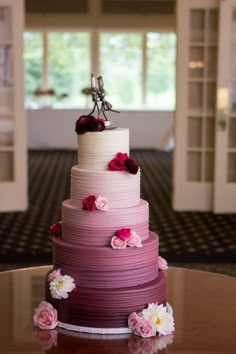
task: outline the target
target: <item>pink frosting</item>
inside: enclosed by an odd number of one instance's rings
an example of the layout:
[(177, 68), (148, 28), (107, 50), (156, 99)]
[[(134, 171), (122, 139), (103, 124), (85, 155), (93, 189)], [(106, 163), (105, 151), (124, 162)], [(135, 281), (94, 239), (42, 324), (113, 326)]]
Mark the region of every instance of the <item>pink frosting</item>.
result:
[(140, 200), (139, 204), (133, 207), (116, 209), (109, 209), (103, 212), (97, 210), (92, 212), (84, 210), (71, 204), (71, 200), (67, 200), (62, 203), (62, 239), (70, 243), (87, 246), (109, 246), (112, 238), (114, 235), (115, 231), (124, 228), (131, 228), (139, 235), (142, 241), (148, 238), (149, 234), (149, 213), (148, 204), (145, 200)]
[(56, 237), (53, 238), (53, 242), (54, 264), (56, 268), (61, 268), (62, 274), (68, 274), (74, 278), (77, 286), (81, 286), (97, 288), (105, 288), (134, 286), (152, 281), (157, 276), (158, 272), (157, 260), (158, 258), (158, 236), (154, 233), (150, 233), (150, 237), (143, 242), (143, 246), (139, 248), (128, 247), (121, 250), (113, 249), (111, 246), (107, 247), (95, 247), (72, 245)]

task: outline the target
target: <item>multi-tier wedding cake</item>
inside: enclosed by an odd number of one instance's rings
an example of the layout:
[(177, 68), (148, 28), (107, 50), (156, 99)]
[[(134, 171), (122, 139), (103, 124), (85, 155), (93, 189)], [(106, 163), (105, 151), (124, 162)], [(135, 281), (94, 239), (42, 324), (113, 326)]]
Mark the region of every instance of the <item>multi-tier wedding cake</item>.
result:
[[(53, 240), (53, 269), (47, 274), (46, 285), (46, 300), (41, 303), (35, 311), (34, 323), (42, 328), (52, 328), (56, 326), (71, 330), (94, 333), (128, 333), (133, 332), (144, 337), (171, 333), (174, 328), (172, 309), (166, 302), (166, 273), (167, 263), (159, 255), (158, 235), (149, 230), (149, 206), (147, 201), (140, 199), (140, 168), (135, 161), (130, 158), (129, 146), (129, 129), (109, 126), (107, 120), (89, 115), (80, 117), (76, 122), (76, 131), (78, 135), (78, 165), (71, 168), (71, 197), (62, 203), (61, 221), (52, 226)], [(98, 98), (94, 99), (96, 106), (100, 91), (95, 89)], [(49, 323), (44, 326), (46, 317)], [(42, 312), (47, 316), (43, 319)]]

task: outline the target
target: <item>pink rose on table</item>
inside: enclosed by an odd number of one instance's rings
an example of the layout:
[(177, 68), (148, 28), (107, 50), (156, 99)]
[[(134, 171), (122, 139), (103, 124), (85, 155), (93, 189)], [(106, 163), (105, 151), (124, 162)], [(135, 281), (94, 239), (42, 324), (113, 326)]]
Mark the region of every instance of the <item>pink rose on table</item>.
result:
[(100, 196), (96, 198), (95, 203), (97, 209), (103, 211), (104, 211), (108, 210), (109, 206), (109, 203), (107, 198)]
[(113, 236), (111, 241), (111, 245), (113, 249), (122, 249), (126, 248), (126, 242), (122, 240), (116, 236)]
[(125, 161), (125, 165), (128, 172), (132, 174), (137, 174), (139, 167), (137, 163), (132, 159), (131, 158), (127, 158)]
[(142, 244), (140, 236), (134, 231), (131, 231), (130, 237), (128, 238), (127, 242), (127, 246), (132, 247), (142, 247)]
[(115, 233), (116, 236), (120, 239), (124, 241), (128, 239), (129, 239), (129, 238), (131, 234), (131, 229), (129, 228), (122, 228), (124, 229), (117, 230)]
[(95, 195), (91, 195), (83, 199), (82, 203), (84, 211), (85, 210), (93, 211), (96, 210), (96, 206), (95, 201), (96, 201), (96, 197)]
[(61, 235), (61, 231), (62, 227), (61, 222), (59, 222), (54, 224), (50, 227), (50, 231), (53, 235), (57, 236), (60, 236)]
[(48, 276), (48, 282), (50, 282), (54, 280), (57, 276), (61, 275), (61, 269), (59, 268), (51, 272)]
[(58, 324), (57, 317), (57, 312), (55, 308), (49, 303), (44, 301), (42, 301), (34, 311), (33, 321), (36, 326), (42, 329), (54, 329), (57, 325)]
[(134, 334), (140, 335), (141, 337), (145, 338), (152, 337), (156, 335), (156, 329), (154, 325), (149, 321), (144, 319), (142, 319), (140, 325), (135, 329)]
[(124, 171), (126, 168), (125, 164), (125, 160), (124, 160), (120, 158), (115, 158), (111, 160), (108, 165), (109, 170), (114, 171)]
[(140, 316), (135, 312), (133, 312), (133, 313), (129, 315), (128, 320), (128, 327), (133, 331), (135, 331), (141, 324), (142, 320)]
[(44, 330), (39, 328), (35, 328), (34, 330), (34, 334), (42, 350), (48, 351), (49, 350), (53, 347), (57, 347), (57, 338), (58, 334), (57, 330)]
[(158, 258), (158, 265), (159, 269), (163, 270), (167, 270), (168, 268), (168, 264), (166, 260), (160, 256)]

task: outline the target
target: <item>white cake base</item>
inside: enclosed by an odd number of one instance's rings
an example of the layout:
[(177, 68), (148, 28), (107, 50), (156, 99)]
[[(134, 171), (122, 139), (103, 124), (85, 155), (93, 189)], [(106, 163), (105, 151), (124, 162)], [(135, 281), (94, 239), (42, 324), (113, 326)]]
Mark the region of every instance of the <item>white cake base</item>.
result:
[(58, 327), (68, 330), (74, 331), (81, 332), (96, 334), (129, 334), (133, 332), (128, 328), (98, 328), (88, 327), (78, 326), (60, 322), (58, 322)]

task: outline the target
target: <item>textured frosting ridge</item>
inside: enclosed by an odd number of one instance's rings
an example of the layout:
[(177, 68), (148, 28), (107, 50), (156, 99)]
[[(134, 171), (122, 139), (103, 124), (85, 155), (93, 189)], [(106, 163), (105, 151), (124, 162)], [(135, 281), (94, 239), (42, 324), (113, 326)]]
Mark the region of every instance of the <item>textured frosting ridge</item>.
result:
[(108, 163), (116, 156), (117, 152), (127, 153), (129, 156), (129, 130), (125, 128), (117, 128), (115, 129), (111, 129), (105, 130), (101, 132), (88, 132), (82, 135), (78, 135), (78, 159), (80, 169), (101, 170), (107, 170)]
[(123, 208), (137, 205), (140, 201), (140, 171), (135, 175), (129, 173), (125, 171), (98, 171), (81, 169), (78, 165), (71, 168), (71, 203), (78, 206), (82, 206), (82, 200), (89, 195), (100, 195), (109, 199), (109, 208)]
[(141, 238), (143, 240), (147, 239), (149, 235), (149, 226), (148, 222), (149, 216), (149, 211), (148, 204), (145, 200), (140, 200), (138, 205), (129, 208), (111, 209), (104, 212), (102, 211), (93, 211), (93, 212), (85, 210), (72, 204), (70, 200), (67, 200), (62, 203), (62, 239), (68, 243), (84, 245), (88, 247), (99, 246), (110, 246), (111, 237), (114, 236), (115, 231), (124, 228), (132, 228)]

